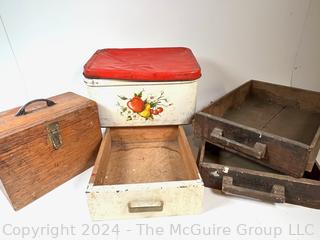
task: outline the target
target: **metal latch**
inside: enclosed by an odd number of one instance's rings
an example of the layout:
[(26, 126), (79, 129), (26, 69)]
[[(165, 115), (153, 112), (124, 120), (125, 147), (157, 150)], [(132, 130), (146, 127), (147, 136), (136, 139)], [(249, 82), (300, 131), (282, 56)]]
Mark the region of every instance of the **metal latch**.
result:
[(62, 139), (59, 130), (59, 125), (56, 121), (55, 123), (52, 123), (47, 126), (48, 136), (49, 139), (52, 144), (54, 149), (57, 150), (62, 144)]

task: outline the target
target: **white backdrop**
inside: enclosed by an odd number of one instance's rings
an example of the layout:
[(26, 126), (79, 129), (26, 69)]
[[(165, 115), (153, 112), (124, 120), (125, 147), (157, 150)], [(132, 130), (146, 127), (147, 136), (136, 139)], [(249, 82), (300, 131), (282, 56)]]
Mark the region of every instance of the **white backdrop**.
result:
[(203, 75), (199, 89), (198, 107), (202, 106), (243, 82), (253, 78), (278, 83), (320, 90), (319, 72), (320, 50), (319, 46), (320, 38), (319, 21), (320, 1), (314, 0), (234, 0), (230, 1), (212, 0), (159, 0), (155, 1), (141, 0), (130, 1), (126, 0), (90, 0), (41, 0), (0, 0), (0, 13), (3, 24), (0, 28), (0, 76), (2, 83), (0, 90), (0, 111), (23, 103), (33, 98), (45, 97), (68, 91), (72, 91), (85, 95), (82, 79), (82, 66), (96, 49), (110, 47), (136, 47), (181, 46), (190, 47), (194, 52), (202, 68)]
[[(141, 0), (93, 0), (89, 1), (81, 0), (0, 0), (0, 77), (1, 81), (0, 94), (0, 111), (20, 105), (34, 98), (47, 97), (70, 90), (86, 96), (82, 75), (82, 66), (96, 49), (110, 47), (138, 47), (183, 46), (191, 48), (196, 56), (202, 68), (203, 76), (199, 83), (198, 109), (247, 80), (256, 79), (320, 91), (320, 27), (320, 1), (316, 0), (177, 0), (159, 0), (155, 1)], [(315, 222), (315, 235), (302, 237), (306, 239), (320, 239), (320, 211), (289, 205), (274, 205), (236, 198), (219, 196), (206, 188), (205, 203), (205, 213), (200, 216), (164, 218), (133, 221), (119, 221), (122, 227), (131, 226), (137, 222), (148, 223), (159, 226), (171, 223), (189, 223), (232, 225), (239, 223), (274, 226), (288, 227), (288, 223), (300, 223), (301, 227)], [(36, 226), (54, 223), (90, 223), (84, 196), (84, 190), (90, 174), (89, 170), (17, 213), (13, 211), (4, 196), (0, 194), (0, 222), (1, 226), (9, 222), (19, 226), (26, 225)], [(294, 239), (297, 237), (284, 235), (286, 239)], [(133, 236), (129, 231), (122, 236)], [(188, 236), (179, 236), (185, 240)], [(175, 240), (178, 236), (170, 237)]]

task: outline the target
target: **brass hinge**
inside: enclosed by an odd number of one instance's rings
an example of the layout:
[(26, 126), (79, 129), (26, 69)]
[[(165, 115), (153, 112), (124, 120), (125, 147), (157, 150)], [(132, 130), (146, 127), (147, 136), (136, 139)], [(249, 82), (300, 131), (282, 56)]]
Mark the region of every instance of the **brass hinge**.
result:
[(59, 149), (62, 144), (62, 139), (59, 130), (59, 124), (57, 122), (53, 122), (55, 123), (52, 123), (47, 126), (48, 136), (49, 139), (52, 144), (52, 145), (55, 150)]

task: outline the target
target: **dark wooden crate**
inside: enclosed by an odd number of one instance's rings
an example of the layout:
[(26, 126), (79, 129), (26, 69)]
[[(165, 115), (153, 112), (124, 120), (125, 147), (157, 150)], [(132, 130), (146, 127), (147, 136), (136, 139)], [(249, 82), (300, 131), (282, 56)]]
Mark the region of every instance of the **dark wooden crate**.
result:
[[(17, 108), (0, 113), (0, 183), (2, 182), (6, 196), (9, 198), (15, 210), (22, 208), (51, 190), (92, 166), (99, 148), (101, 140), (101, 133), (97, 106), (95, 102), (86, 98), (77, 95), (73, 93), (66, 93), (51, 98), (45, 101), (38, 101), (27, 106), (25, 110), (25, 115), (21, 110), (22, 116), (15, 116), (19, 108)], [(46, 102), (49, 106), (42, 104)]]
[(198, 158), (198, 162), (200, 173), (206, 187), (217, 189), (225, 193), (245, 197), (257, 199), (264, 201), (281, 203), (285, 202), (297, 205), (320, 209), (320, 173), (319, 168), (316, 163), (311, 172), (305, 172), (304, 178), (296, 178), (282, 174), (233, 153), (227, 151), (219, 147), (203, 141), (200, 147)]
[(193, 124), (195, 135), (199, 136), (216, 145), (272, 168), (276, 170), (295, 177), (302, 177), (305, 171), (312, 171), (313, 166), (320, 147), (320, 93), (257, 81), (251, 80), (211, 104), (196, 114)]

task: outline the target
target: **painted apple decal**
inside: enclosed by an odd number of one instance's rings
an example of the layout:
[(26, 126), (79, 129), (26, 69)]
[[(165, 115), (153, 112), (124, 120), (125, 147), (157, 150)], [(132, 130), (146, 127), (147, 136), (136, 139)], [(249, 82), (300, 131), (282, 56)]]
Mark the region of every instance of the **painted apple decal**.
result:
[(143, 111), (145, 107), (144, 101), (141, 98), (141, 96), (135, 96), (127, 102), (127, 105), (133, 112), (138, 113)]

